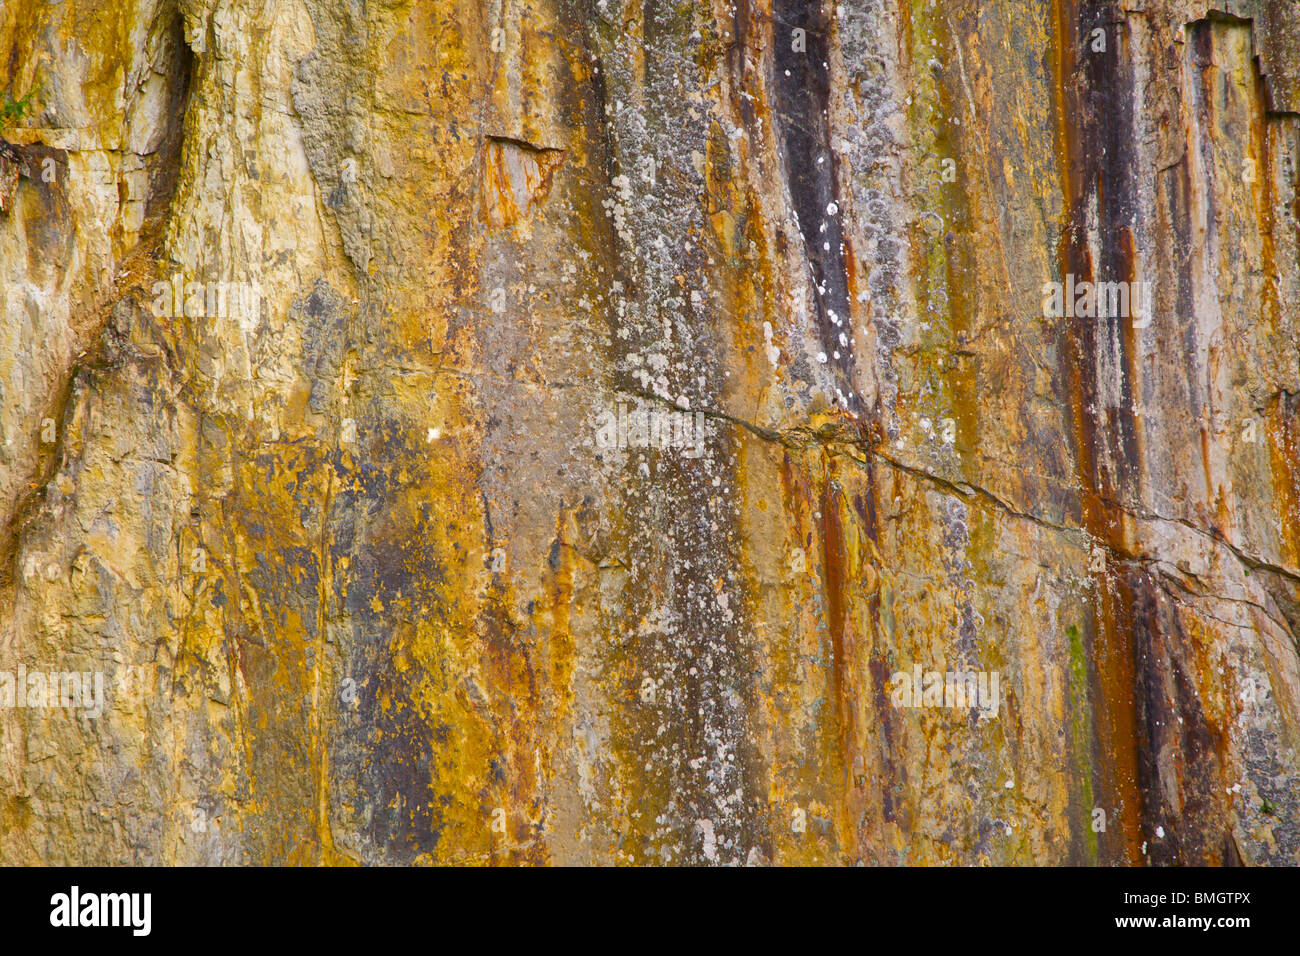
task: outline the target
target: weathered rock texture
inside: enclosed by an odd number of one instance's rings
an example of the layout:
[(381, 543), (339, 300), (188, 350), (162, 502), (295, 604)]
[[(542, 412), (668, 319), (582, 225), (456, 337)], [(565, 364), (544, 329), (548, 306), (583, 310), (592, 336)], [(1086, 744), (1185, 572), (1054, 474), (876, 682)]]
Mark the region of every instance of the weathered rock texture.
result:
[[(0, 669), (104, 671), (108, 701), (97, 720), (70, 709), (0, 708), (0, 863), (1226, 863), (1300, 864), (1300, 9), (1290, 2), (1011, 0), (632, 2), (625, 0), (0, 0), (0, 64), (12, 99), (38, 88), (33, 115), (1, 133), (20, 168), (0, 234)], [(998, 714), (894, 706), (890, 676), (914, 668), (998, 672)], [(600, 423), (620, 407), (705, 413), (704, 449), (603, 447)], [(1152, 319), (1044, 317), (1044, 282), (1149, 282)]]

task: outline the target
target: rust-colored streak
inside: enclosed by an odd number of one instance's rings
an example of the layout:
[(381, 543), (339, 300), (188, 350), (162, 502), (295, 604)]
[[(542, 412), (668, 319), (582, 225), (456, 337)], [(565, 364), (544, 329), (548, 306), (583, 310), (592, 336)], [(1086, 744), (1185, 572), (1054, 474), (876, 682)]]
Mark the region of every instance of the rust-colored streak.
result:
[[(872, 548), (863, 542), (873, 538), (874, 528), (857, 525), (861, 509), (848, 504), (838, 474), (838, 458), (827, 453), (820, 499), (820, 527), (823, 551), (822, 584), (832, 651), (832, 683), (841, 795), (838, 808), (840, 829), (848, 844), (842, 848), (858, 859), (868, 852), (862, 825), (871, 810), (867, 790), (867, 730), (863, 719), (872, 694), (864, 684), (868, 670), (876, 687), (876, 704), (884, 710), (883, 690), (886, 680), (881, 662), (872, 661), (873, 667), (863, 667), (861, 643), (871, 647), (870, 633), (860, 633), (862, 620), (868, 628), (878, 610), (873, 603), (878, 593), (878, 573), (864, 552)], [(887, 795), (885, 818), (892, 819), (893, 809)], [(888, 743), (881, 747), (888, 764)]]
[[(1053, 0), (1056, 128), (1058, 162), (1067, 216), (1062, 225), (1058, 250), (1060, 277), (1073, 272), (1076, 282), (1095, 281), (1092, 257), (1087, 245), (1089, 200), (1094, 198), (1101, 209), (1117, 201), (1112, 188), (1108, 196), (1105, 183), (1127, 174), (1110, 154), (1102, 156), (1088, 149), (1098, 106), (1125, 94), (1114, 75), (1104, 79), (1097, 63), (1080, 64), (1077, 53), (1081, 36), (1099, 17), (1102, 8), (1087, 3)], [(1123, 590), (1110, 569), (1096, 574), (1098, 600), (1089, 630), (1094, 658), (1088, 672), (1094, 706), (1093, 773), (1096, 798), (1119, 812), (1102, 842), (1102, 862), (1133, 863), (1140, 859), (1141, 830), (1134, 692), (1134, 657), (1130, 632), (1117, 621), (1117, 601), (1123, 601)], [(1112, 550), (1123, 548), (1118, 494), (1110, 480), (1123, 481), (1123, 474), (1112, 475), (1102, 465), (1106, 451), (1100, 446), (1095, 374), (1097, 338), (1091, 321), (1066, 319), (1063, 377), (1071, 411), (1082, 526), (1096, 539), (1110, 543)], [(1133, 449), (1121, 436), (1111, 450)], [(1117, 234), (1101, 236), (1103, 244), (1123, 241)], [(1087, 825), (1080, 819), (1076, 835)]]
[(832, 485), (828, 481), (823, 485), (821, 503), (821, 528), (824, 557), (823, 568), (823, 592), (826, 598), (827, 615), (833, 653), (833, 681), (837, 730), (841, 754), (849, 755), (851, 718), (845, 692), (849, 680), (846, 674), (847, 661), (852, 639), (845, 631), (845, 577), (844, 532), (840, 522), (838, 503)]

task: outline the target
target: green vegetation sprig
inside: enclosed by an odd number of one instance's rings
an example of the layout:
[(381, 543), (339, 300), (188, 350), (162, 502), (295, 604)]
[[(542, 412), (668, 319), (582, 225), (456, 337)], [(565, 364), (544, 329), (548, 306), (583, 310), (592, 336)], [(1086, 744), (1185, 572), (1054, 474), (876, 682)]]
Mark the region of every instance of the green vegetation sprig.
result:
[(4, 102), (0, 104), (0, 130), (16, 125), (28, 116), (32, 112), (34, 98), (39, 90), (35, 85), (27, 94), (17, 100), (13, 100), (9, 94), (5, 95)]

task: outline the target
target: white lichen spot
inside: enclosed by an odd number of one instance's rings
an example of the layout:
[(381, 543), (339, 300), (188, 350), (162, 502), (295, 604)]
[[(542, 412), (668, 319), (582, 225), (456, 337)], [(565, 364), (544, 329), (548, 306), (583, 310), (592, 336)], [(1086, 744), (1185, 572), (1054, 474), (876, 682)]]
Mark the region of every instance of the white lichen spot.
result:
[(708, 819), (701, 819), (696, 821), (696, 825), (701, 831), (703, 835), (703, 852), (706, 859), (712, 862), (717, 859), (716, 840), (712, 821)]

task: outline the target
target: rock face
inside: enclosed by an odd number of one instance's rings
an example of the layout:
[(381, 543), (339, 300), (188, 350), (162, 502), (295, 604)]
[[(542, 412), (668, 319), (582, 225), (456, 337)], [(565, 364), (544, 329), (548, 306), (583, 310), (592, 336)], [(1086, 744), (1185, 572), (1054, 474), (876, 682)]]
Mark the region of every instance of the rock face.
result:
[[(0, 4), (0, 60), (10, 101), (37, 92), (0, 135), (0, 863), (1300, 864), (1300, 10), (1290, 1), (1093, 3), (1088, 0), (779, 0), (641, 4), (619, 1), (36, 0)], [(65, 678), (41, 706), (45, 673), (87, 674), (81, 702)]]

